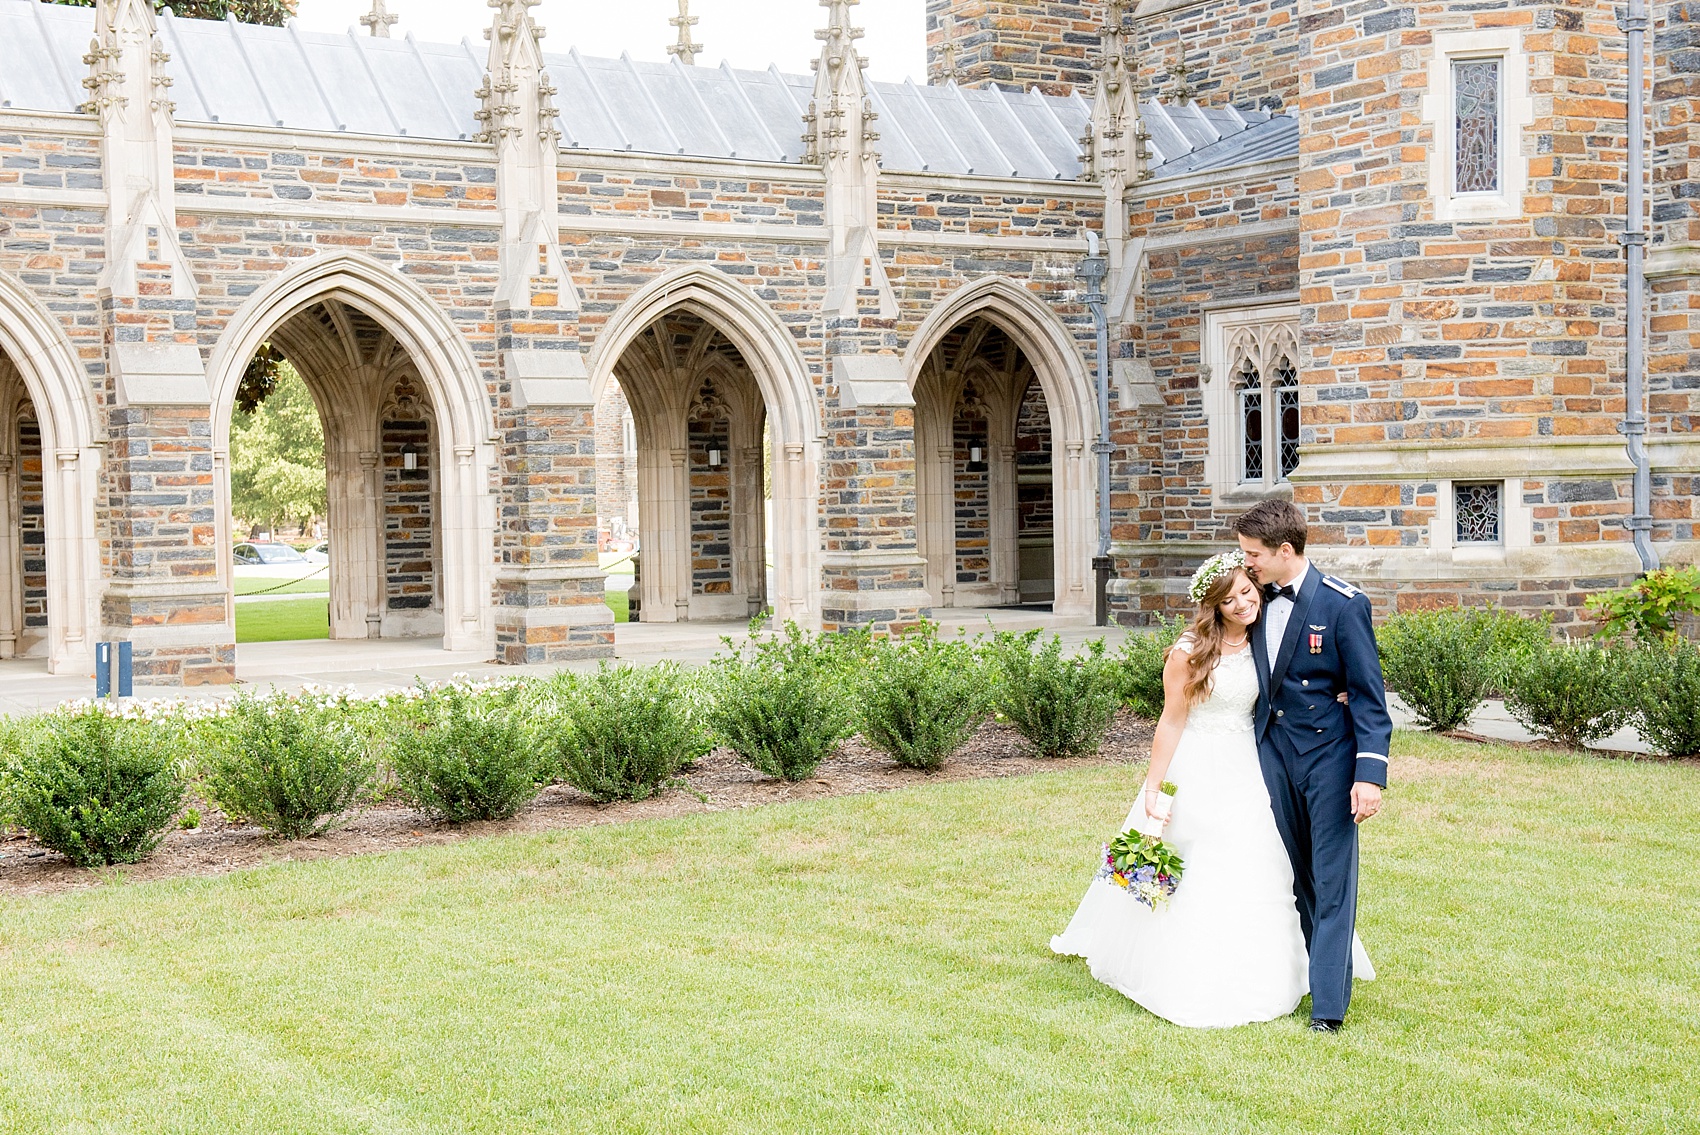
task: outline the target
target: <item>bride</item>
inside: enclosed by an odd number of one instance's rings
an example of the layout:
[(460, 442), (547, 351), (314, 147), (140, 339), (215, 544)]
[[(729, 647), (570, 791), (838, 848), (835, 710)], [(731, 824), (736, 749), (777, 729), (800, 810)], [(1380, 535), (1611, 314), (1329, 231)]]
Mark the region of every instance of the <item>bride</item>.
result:
[[(1108, 881), (1094, 881), (1064, 933), (1051, 940), (1055, 953), (1085, 957), (1093, 976), (1162, 1018), (1188, 1027), (1226, 1027), (1278, 1018), (1292, 1013), (1308, 990), (1308, 957), (1297, 911), (1291, 863), (1277, 832), (1253, 734), (1253, 711), (1260, 691), (1248, 636), (1262, 609), (1262, 594), (1245, 570), (1242, 553), (1235, 551), (1210, 558), (1194, 576), (1188, 595), (1200, 607), (1192, 625), (1171, 651), (1164, 668), (1165, 706), (1155, 734), (1143, 796), (1122, 826), (1158, 830), (1157, 793), (1166, 779), (1178, 787), (1163, 839), (1183, 860), (1181, 884), (1165, 906), (1151, 910)], [(1374, 978), (1369, 959), (1354, 941), (1354, 969), (1359, 978)]]

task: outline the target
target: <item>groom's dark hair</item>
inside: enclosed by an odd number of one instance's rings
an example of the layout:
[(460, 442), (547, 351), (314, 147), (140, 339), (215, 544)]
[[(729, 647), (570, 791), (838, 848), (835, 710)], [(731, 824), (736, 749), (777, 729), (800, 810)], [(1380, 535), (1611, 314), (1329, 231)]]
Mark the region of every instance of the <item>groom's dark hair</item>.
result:
[(1283, 544), (1290, 544), (1296, 554), (1303, 554), (1307, 537), (1307, 523), (1303, 511), (1290, 501), (1273, 499), (1260, 502), (1252, 507), (1235, 522), (1235, 529), (1238, 534), (1257, 540), (1277, 552)]

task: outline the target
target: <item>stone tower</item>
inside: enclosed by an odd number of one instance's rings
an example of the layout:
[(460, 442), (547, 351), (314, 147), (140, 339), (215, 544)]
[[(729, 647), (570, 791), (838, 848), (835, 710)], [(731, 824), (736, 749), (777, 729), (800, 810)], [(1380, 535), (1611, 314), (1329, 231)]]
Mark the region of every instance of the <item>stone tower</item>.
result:
[(953, 78), (960, 86), (995, 86), (1018, 90), (1035, 88), (1049, 94), (1066, 94), (1073, 90), (1090, 91), (1094, 80), (1092, 58), (1098, 48), (1107, 5), (1101, 0), (1074, 3), (1067, 0), (926, 0), (929, 81), (941, 84)]

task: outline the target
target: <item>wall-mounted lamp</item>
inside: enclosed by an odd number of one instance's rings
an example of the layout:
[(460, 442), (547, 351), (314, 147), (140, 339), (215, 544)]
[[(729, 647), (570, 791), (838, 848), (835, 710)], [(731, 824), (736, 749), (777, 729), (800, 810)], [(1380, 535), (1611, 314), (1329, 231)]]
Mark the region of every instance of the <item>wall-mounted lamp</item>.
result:
[(403, 469), (407, 471), (417, 471), (418, 467), (418, 453), (410, 447), (402, 449), (402, 461)]
[(969, 460), (965, 468), (967, 473), (977, 473), (986, 472), (988, 467), (984, 459), (983, 449), (977, 445), (970, 448)]
[(708, 463), (710, 467), (719, 467), (722, 461), (722, 451), (717, 448), (712, 448), (708, 450)]

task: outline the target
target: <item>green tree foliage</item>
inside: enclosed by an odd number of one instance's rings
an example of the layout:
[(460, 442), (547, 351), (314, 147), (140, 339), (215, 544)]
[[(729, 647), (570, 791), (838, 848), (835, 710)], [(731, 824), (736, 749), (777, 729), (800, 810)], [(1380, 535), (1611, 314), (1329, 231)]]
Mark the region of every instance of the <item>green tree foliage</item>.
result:
[[(296, 14), (297, 0), (155, 0), (155, 10), (169, 7), (178, 18), (221, 20), (232, 14), (239, 22), (282, 27), (285, 22)], [(49, 0), (66, 6), (95, 7), (95, 0)]]
[(251, 414), (235, 413), (231, 429), (232, 512), (244, 523), (275, 524), (289, 519), (304, 524), (326, 512), (326, 477), (323, 433), (318, 410), (302, 379), (286, 361), (279, 365), (274, 389)]

